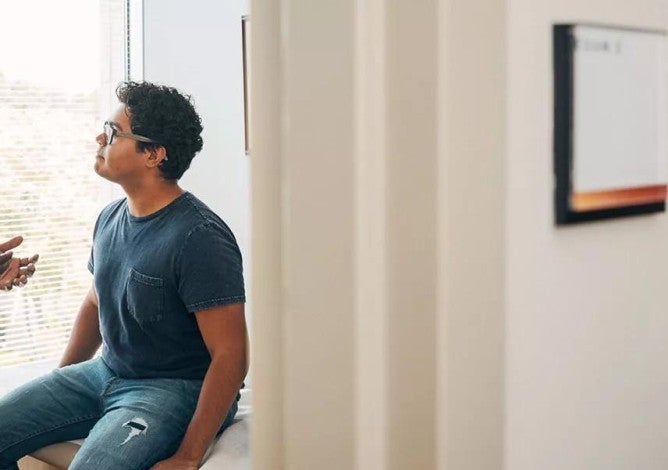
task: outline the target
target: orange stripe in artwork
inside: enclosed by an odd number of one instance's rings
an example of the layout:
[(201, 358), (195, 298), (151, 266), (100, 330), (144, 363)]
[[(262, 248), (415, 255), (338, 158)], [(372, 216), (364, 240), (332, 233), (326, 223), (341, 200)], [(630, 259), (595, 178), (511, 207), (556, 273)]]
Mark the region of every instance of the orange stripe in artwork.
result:
[(627, 188), (612, 190), (572, 193), (570, 200), (572, 209), (579, 212), (626, 207), (647, 204), (665, 202), (667, 190), (667, 185), (654, 185), (632, 188)]

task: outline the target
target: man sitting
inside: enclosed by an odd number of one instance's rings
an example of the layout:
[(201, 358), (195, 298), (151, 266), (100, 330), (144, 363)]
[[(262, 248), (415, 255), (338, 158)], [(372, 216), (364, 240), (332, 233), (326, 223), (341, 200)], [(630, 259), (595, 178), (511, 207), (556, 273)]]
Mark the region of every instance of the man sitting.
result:
[[(120, 185), (127, 197), (105, 207), (96, 222), (89, 266), (95, 280), (81, 306), (59, 368), (19, 388), (0, 399), (0, 470), (17, 469), (17, 459), (51, 443), (87, 437), (69, 469), (196, 469), (212, 440), (233, 420), (237, 407), (238, 394), (247, 370), (247, 335), (244, 311), (245, 297), (241, 254), (230, 228), (202, 202), (176, 184), (202, 146), (201, 121), (189, 98), (174, 89), (153, 84), (128, 82), (116, 89), (120, 105), (104, 125), (104, 131), (96, 137), (99, 147), (93, 166), (98, 175)], [(102, 344), (101, 357), (92, 357)]]

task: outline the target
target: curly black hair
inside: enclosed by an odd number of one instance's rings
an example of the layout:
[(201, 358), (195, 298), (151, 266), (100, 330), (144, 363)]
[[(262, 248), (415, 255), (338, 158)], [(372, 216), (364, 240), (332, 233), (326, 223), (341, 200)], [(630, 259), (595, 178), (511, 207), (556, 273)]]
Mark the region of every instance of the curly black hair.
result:
[(125, 104), (130, 113), (131, 132), (154, 140), (158, 144), (137, 141), (136, 145), (139, 152), (164, 146), (168, 157), (159, 167), (164, 178), (171, 180), (178, 180), (189, 167), (194, 156), (202, 149), (203, 141), (200, 135), (202, 131), (201, 119), (195, 109), (190, 96), (182, 94), (174, 88), (146, 82), (127, 81), (117, 85), (116, 94), (120, 102)]

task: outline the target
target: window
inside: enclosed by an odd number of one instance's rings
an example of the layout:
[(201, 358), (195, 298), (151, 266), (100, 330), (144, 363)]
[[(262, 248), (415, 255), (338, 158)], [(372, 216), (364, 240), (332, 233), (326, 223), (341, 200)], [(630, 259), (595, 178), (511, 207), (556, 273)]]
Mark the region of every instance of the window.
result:
[(86, 265), (90, 250), (93, 226), (99, 211), (116, 194), (109, 184), (96, 175), (92, 169), (97, 145), (94, 138), (101, 130), (101, 124), (116, 103), (114, 92), (116, 84), (124, 79), (127, 59), (126, 0), (23, 0), (19, 2), (3, 2), (0, 21), (0, 93), (0, 241), (19, 234), (24, 236), (24, 244), (15, 251), (22, 255), (40, 253), (37, 273), (26, 287), (0, 294), (0, 388), (7, 382), (1, 379), (20, 365), (22, 372), (41, 363), (51, 366), (57, 362), (68, 339), (72, 323), (92, 279)]

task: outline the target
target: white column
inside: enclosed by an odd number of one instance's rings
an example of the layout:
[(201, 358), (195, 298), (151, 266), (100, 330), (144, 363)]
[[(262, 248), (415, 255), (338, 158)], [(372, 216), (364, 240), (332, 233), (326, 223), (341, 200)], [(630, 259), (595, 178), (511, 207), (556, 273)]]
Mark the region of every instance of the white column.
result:
[(251, 2), (251, 85), (252, 93), (251, 110), (251, 243), (253, 254), (253, 304), (257, 314), (253, 315), (251, 349), (253, 396), (253, 424), (251, 430), (252, 461), (255, 469), (286, 470), (284, 458), (284, 392), (283, 315), (284, 309), (283, 276), (283, 227), (282, 180), (283, 140), (281, 124), (283, 109), (283, 76), (282, 49), (280, 39), (280, 2), (259, 0)]
[(256, 469), (332, 469), (353, 468), (355, 423), (354, 300), (354, 132), (353, 1), (328, 2), (307, 0), (257, 1), (251, 3), (253, 126), (251, 146), (253, 202), (254, 302), (254, 371), (255, 407), (252, 442)]
[(387, 254), (388, 302), (388, 427), (389, 433), (388, 468), (397, 470), (409, 468), (435, 469), (436, 443), (436, 365), (435, 361), (436, 319), (437, 216), (436, 207), (437, 165), (437, 86), (438, 56), (437, 29), (437, 1), (388, 2), (387, 10), (386, 73), (387, 94), (386, 102), (388, 186), (386, 196), (388, 249)]
[(416, 2), (282, 0), (272, 3), (256, 0), (251, 3), (253, 66), (252, 161), (254, 284), (254, 383), (255, 409), (252, 441), (255, 469), (434, 469), (436, 465), (436, 370), (438, 123), (438, 5), (436, 1)]
[(387, 224), (387, 186), (386, 65), (386, 2), (382, 0), (360, 0), (356, 2), (355, 67), (355, 142), (355, 225), (356, 300), (355, 309), (356, 416), (355, 464), (357, 470), (386, 469), (388, 464), (389, 417), (388, 390), (388, 308), (387, 251), (388, 247)]
[(441, 0), (439, 12), (439, 157), (439, 262), (438, 290), (439, 294), (438, 337), (438, 469), (443, 470), (498, 470), (503, 468), (505, 329), (505, 247), (506, 77), (506, 0)]

